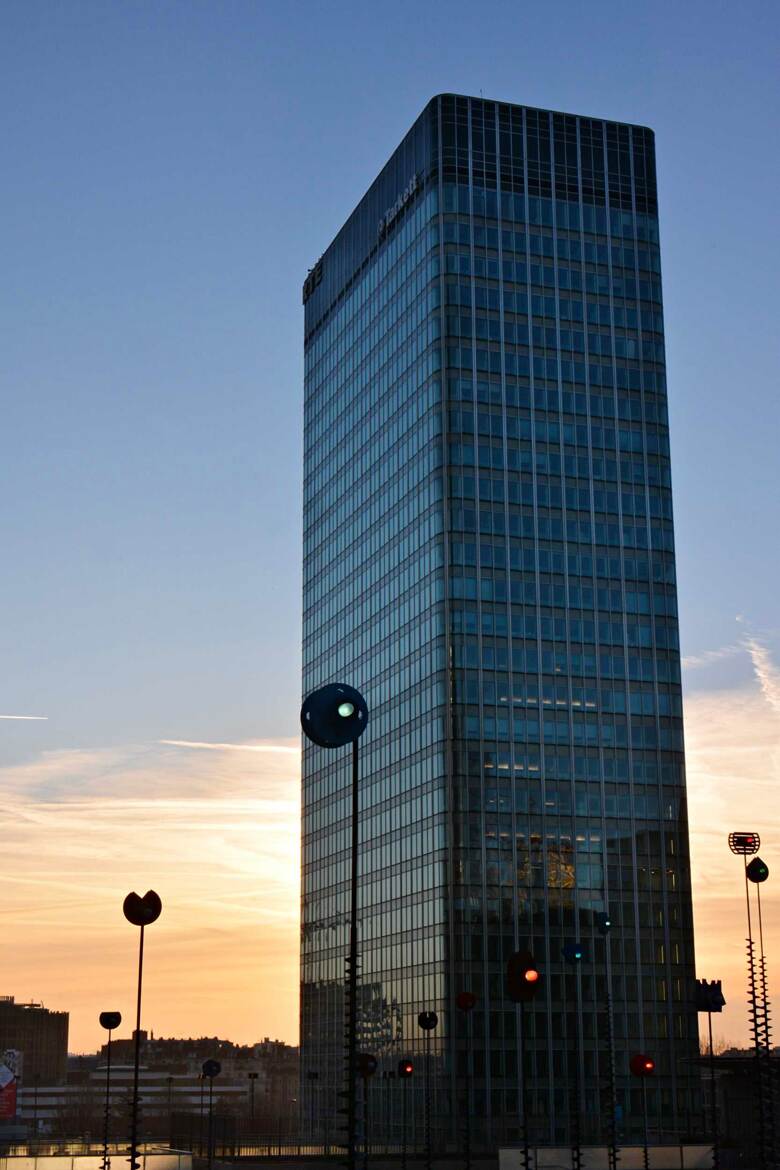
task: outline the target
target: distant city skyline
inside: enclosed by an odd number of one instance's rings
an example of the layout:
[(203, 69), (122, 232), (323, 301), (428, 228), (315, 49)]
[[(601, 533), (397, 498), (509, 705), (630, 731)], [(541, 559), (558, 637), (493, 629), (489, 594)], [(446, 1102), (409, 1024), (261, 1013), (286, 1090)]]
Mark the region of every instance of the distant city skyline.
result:
[[(744, 911), (739, 870), (724, 841), (730, 828), (758, 829), (770, 871), (767, 906), (780, 865), (780, 644), (777, 462), (774, 194), (777, 185), (775, 57), (779, 26), (775, 5), (658, 4), (642, 12), (614, 2), (531, 11), (500, 0), (486, 13), (464, 3), (400, 1), (391, 25), (383, 9), (348, 2), (329, 10), (238, 2), (225, 8), (84, 3), (62, 7), (9, 0), (0, 15), (5, 157), (12, 160), (0, 196), (0, 235), (5, 263), (0, 356), (3, 581), (0, 776), (7, 993), (70, 1011), (73, 1051), (97, 1044), (99, 1009), (131, 1011), (135, 941), (120, 912), (127, 891), (158, 888), (164, 912), (150, 932), (143, 1026), (161, 1030), (296, 1039), (298, 983), (298, 769), (302, 278), (432, 93), (455, 90), (651, 125), (659, 143), (660, 209), (698, 975), (723, 979), (728, 1005), (714, 1029), (731, 1041), (745, 1040)], [(768, 914), (770, 989), (780, 968), (777, 915)]]

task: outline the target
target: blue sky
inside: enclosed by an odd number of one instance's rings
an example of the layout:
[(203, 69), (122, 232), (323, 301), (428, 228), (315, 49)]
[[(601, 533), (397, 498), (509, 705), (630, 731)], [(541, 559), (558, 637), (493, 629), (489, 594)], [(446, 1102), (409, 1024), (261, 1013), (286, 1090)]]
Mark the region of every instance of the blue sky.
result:
[[(165, 739), (238, 743), (295, 737), (299, 700), (302, 317), (302, 279), (423, 106), (435, 92), (455, 91), (651, 125), (657, 137), (682, 635), (689, 706), (752, 695), (755, 719), (774, 745), (779, 711), (771, 702), (780, 620), (777, 613), (778, 544), (777, 241), (777, 8), (771, 3), (441, 3), (296, 3), (6, 0), (0, 13), (0, 129), (4, 176), (0, 191), (0, 329), (1, 638), (0, 713), (43, 714), (47, 722), (0, 721), (0, 765), (34, 766), (41, 753), (111, 750)], [(765, 659), (745, 651), (745, 633), (753, 633)], [(696, 666), (697, 658), (733, 644), (737, 649)]]

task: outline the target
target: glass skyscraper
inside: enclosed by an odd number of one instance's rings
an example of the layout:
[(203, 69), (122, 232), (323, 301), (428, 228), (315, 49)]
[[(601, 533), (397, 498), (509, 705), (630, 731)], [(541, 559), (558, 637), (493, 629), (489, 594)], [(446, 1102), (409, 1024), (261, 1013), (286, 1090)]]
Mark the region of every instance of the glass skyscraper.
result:
[[(611, 995), (619, 1127), (626, 1137), (641, 1131), (641, 1084), (628, 1073), (631, 1054), (649, 1053), (658, 1070), (648, 1086), (651, 1135), (675, 1138), (696, 1126), (698, 1049), (662, 306), (653, 132), (643, 127), (443, 94), (430, 102), (305, 281), (304, 694), (330, 681), (355, 685), (367, 698), (371, 720), (361, 743), (359, 1045), (380, 1061), (367, 1093), (371, 1142), (398, 1142), (404, 1092), (417, 1141), (422, 1140), (425, 1039), (416, 1019), (423, 1008), (439, 1013), (429, 1055), (434, 1139), (442, 1147), (457, 1141), (468, 1113), (474, 1144), (487, 1148), (518, 1141), (524, 1077), (531, 1139), (545, 1145), (567, 1141), (579, 1082), (582, 1140), (603, 1142), (610, 1112), (608, 991)], [(304, 744), (301, 974), (302, 1120), (316, 1140), (336, 1142), (344, 1077), (344, 1000), (349, 898), (349, 755)], [(528, 1010), (521, 1061), (517, 1013), (504, 988), (507, 958), (528, 947), (544, 973), (541, 990)], [(564, 964), (561, 947), (576, 940), (585, 953), (578, 967)], [(454, 1000), (465, 989), (478, 997), (472, 1013), (458, 1011)], [(396, 1078), (398, 1059), (417, 1061), (411, 1082)], [(613, 925), (605, 941), (597, 922), (606, 911)]]

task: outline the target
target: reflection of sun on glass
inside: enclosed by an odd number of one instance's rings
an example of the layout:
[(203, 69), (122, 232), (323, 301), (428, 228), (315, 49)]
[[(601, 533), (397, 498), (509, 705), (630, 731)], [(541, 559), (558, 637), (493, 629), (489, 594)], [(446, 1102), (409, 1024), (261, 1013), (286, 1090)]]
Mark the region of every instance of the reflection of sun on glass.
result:
[(338, 706), (338, 714), (342, 717), (346, 718), (352, 715), (355, 709), (353, 704), (349, 702), (344, 702)]

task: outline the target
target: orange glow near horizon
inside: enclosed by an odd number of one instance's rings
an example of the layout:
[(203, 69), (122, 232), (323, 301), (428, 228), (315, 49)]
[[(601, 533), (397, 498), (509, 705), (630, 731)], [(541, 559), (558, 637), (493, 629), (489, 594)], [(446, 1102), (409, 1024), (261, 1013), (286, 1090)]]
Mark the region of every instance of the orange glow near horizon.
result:
[[(146, 932), (143, 1027), (164, 1036), (213, 1036), (249, 1044), (267, 1037), (298, 1043), (300, 755), (298, 741), (233, 745), (179, 742), (123, 748), (50, 752), (26, 764), (0, 769), (5, 871), (3, 913), (7, 946), (1, 993), (70, 1012), (70, 1050), (92, 1052), (105, 1039), (97, 1018), (101, 1009), (122, 1011), (121, 1036), (132, 1031), (138, 934), (121, 916), (125, 894), (155, 889), (163, 899), (163, 915)], [(780, 811), (775, 795), (780, 777), (780, 714), (762, 690), (746, 689), (688, 694), (685, 705), (690, 827), (698, 978), (721, 979), (728, 1006), (714, 1022), (716, 1040), (743, 1045), (748, 1042), (745, 964), (745, 910), (742, 860), (730, 853), (726, 837), (731, 829), (759, 831), (771, 878), (761, 889), (771, 994), (780, 954), (780, 920), (775, 908)]]

